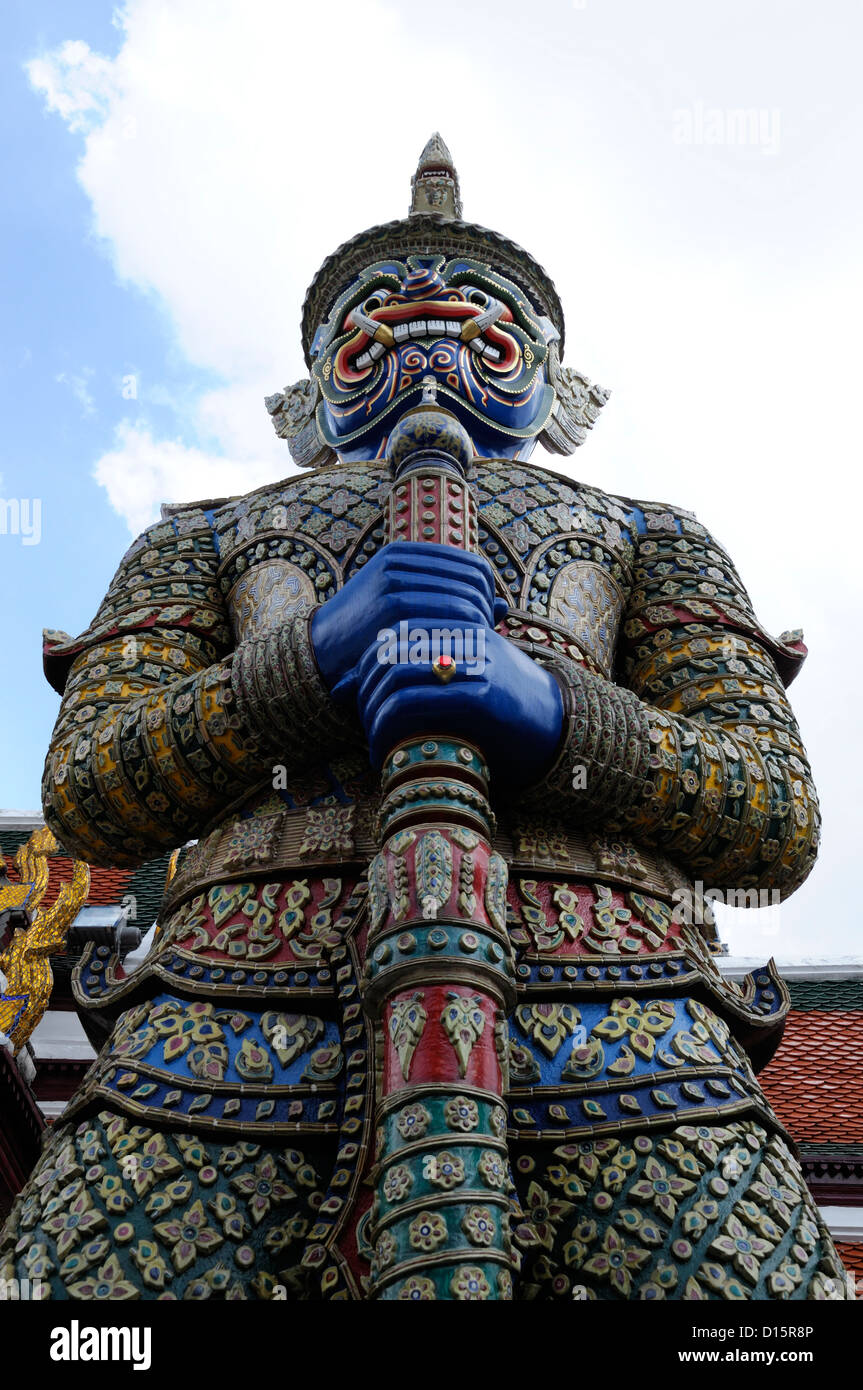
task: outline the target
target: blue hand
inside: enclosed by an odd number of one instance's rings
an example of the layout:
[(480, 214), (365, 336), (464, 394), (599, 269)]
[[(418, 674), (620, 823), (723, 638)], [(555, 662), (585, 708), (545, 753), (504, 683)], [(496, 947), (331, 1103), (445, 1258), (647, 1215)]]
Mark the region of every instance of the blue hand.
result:
[(352, 681), (338, 690), (340, 682), (349, 675), (383, 629), (398, 629), (399, 623), (421, 613), (434, 613), (436, 626), (444, 628), (479, 624), (491, 628), (507, 606), (505, 600), (495, 600), (493, 571), (485, 558), (451, 546), (397, 541), (384, 547), (314, 614), (311, 627), (312, 642), (322, 677), (330, 690), (345, 697), (350, 691)]
[[(448, 734), (477, 744), (488, 759), (496, 787), (512, 790), (539, 781), (552, 762), (561, 736), (564, 710), (561, 692), (554, 676), (508, 640), (488, 628), (474, 628), (463, 634), (468, 660), (457, 662), (456, 675), (444, 685), (433, 672), (431, 659), (419, 662), (404, 659), (392, 664), (382, 663), (383, 648), (376, 643), (365, 653), (355, 673), (358, 710), (366, 732), (373, 764), (379, 767), (393, 747), (406, 738), (426, 734)], [(438, 621), (413, 617), (412, 630), (440, 628)]]

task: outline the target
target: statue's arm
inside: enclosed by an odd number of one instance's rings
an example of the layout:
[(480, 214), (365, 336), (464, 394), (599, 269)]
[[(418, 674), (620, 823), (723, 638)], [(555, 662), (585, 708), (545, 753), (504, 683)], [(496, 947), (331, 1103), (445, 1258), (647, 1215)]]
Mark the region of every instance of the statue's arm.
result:
[(317, 670), (306, 617), (292, 618), (270, 634), (234, 644), (216, 579), (218, 558), (211, 526), (204, 513), (185, 513), (149, 528), (126, 555), (89, 630), (78, 640), (47, 644), (45, 671), (64, 696), (45, 766), (42, 796), (46, 822), (69, 852), (94, 864), (134, 865), (200, 834), (215, 815), (282, 764), (289, 775), (362, 739), (358, 729), (334, 705)]
[(682, 868), (716, 889), (768, 887), (789, 895), (808, 876), (817, 852), (819, 825), (818, 803), (807, 758), (777, 665), (789, 680), (806, 654), (797, 634), (775, 641), (760, 629), (740, 579), (727, 556), (694, 519), (669, 512), (638, 538), (634, 584), (622, 626), (616, 684), (570, 664), (557, 668), (566, 702), (565, 734), (557, 760), (539, 795), (555, 794), (574, 818), (616, 826), (663, 850)]

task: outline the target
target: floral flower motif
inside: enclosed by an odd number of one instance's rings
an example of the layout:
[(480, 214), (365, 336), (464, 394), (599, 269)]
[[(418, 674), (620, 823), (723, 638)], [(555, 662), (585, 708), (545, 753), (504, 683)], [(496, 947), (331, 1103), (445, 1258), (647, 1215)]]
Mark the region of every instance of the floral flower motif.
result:
[(159, 1191), (152, 1193), (145, 1203), (145, 1210), (148, 1215), (155, 1215), (169, 1211), (172, 1207), (186, 1202), (191, 1195), (193, 1184), (187, 1179), (181, 1179), (167, 1184)]
[(296, 1182), (300, 1186), (312, 1189), (316, 1187), (318, 1180), (315, 1170), (311, 1164), (306, 1161), (305, 1157), (301, 1152), (289, 1149), (284, 1151), (283, 1160), (291, 1176), (291, 1180)]
[(627, 1231), (631, 1235), (637, 1237), (642, 1245), (657, 1246), (665, 1240), (665, 1232), (651, 1219), (649, 1215), (631, 1208), (624, 1208), (618, 1214), (616, 1219)]
[(145, 1284), (149, 1287), (161, 1290), (174, 1276), (163, 1259), (155, 1242), (142, 1239), (131, 1251), (132, 1258), (138, 1269)]
[(55, 1237), (57, 1253), (60, 1259), (82, 1239), (88, 1239), (93, 1233), (106, 1225), (106, 1217), (95, 1208), (90, 1194), (82, 1190), (65, 1212), (60, 1212), (44, 1220), (44, 1227)]
[(60, 1268), (60, 1277), (64, 1282), (68, 1282), (70, 1278), (84, 1272), (90, 1265), (103, 1261), (110, 1252), (110, 1243), (103, 1236), (81, 1246), (64, 1260)]
[[(82, 1176), (82, 1167), (76, 1155), (74, 1146), (70, 1140), (65, 1144), (54, 1158), (51, 1166), (45, 1173), (36, 1177), (35, 1184), (46, 1194), (55, 1184), (64, 1185), (70, 1181)], [(99, 1144), (99, 1155), (104, 1151)]]
[(296, 1196), (294, 1189), (279, 1179), (275, 1159), (271, 1154), (266, 1153), (255, 1166), (253, 1173), (244, 1173), (230, 1178), (230, 1185), (245, 1198), (248, 1211), (254, 1224), (257, 1226), (273, 1205), (279, 1205)]
[(117, 1254), (111, 1254), (107, 1260), (98, 1268), (97, 1272), (86, 1279), (67, 1286), (69, 1294), (75, 1299), (122, 1301), (140, 1298), (140, 1290), (125, 1278)]
[(663, 1156), (669, 1159), (683, 1175), (698, 1179), (704, 1171), (703, 1166), (685, 1145), (677, 1139), (667, 1136), (661, 1140), (658, 1147)]
[(656, 1038), (666, 1033), (675, 1021), (674, 1005), (666, 1001), (640, 1003), (633, 998), (628, 997), (615, 1000), (610, 1004), (610, 1014), (593, 1027), (592, 1032), (609, 1041), (626, 1040), (634, 1051), (647, 1061), (653, 1057), (656, 1046)]
[[(620, 1192), (628, 1176), (636, 1166), (637, 1162), (636, 1155), (632, 1148), (626, 1148), (620, 1147), (615, 1154), (611, 1163), (603, 1166), (602, 1173), (602, 1183), (606, 1194), (610, 1192), (615, 1193)], [(594, 1202), (602, 1209), (606, 1209), (610, 1204), (610, 1199), (599, 1203), (598, 1196)]]
[(598, 1229), (595, 1221), (584, 1219), (577, 1223), (572, 1232), (573, 1238), (564, 1245), (562, 1253), (565, 1263), (569, 1266), (579, 1267), (588, 1253), (589, 1246), (595, 1241)]
[(500, 1189), (505, 1185), (507, 1175), (505, 1163), (499, 1154), (492, 1150), (483, 1150), (478, 1163), (478, 1172), (485, 1185), (493, 1189)]
[(157, 1035), (153, 1027), (145, 1026), (133, 1031), (123, 1030), (122, 1034), (116, 1039), (112, 1049), (112, 1056), (130, 1059), (141, 1056), (147, 1052), (157, 1040)]
[[(208, 1205), (215, 1218), (221, 1223), (224, 1234), (232, 1239), (241, 1240), (249, 1228), (243, 1215), (238, 1211), (236, 1199), (224, 1192), (220, 1192), (208, 1201)], [(269, 1248), (269, 1234), (266, 1242)]]
[(174, 1001), (167, 1001), (155, 1007), (150, 1016), (150, 1022), (156, 1033), (163, 1041), (163, 1056), (165, 1061), (169, 1062), (183, 1055), (193, 1043), (204, 1044), (223, 1040), (224, 1036), (222, 1029), (213, 1017), (215, 1005), (202, 1001), (181, 1005)]
[(691, 1144), (693, 1149), (712, 1167), (717, 1161), (721, 1146), (734, 1138), (731, 1130), (719, 1125), (679, 1125), (674, 1131), (675, 1136), (680, 1136), (684, 1143)]
[(457, 1155), (444, 1151), (434, 1155), (427, 1155), (424, 1161), (423, 1174), (426, 1179), (436, 1186), (448, 1190), (453, 1188), (462, 1182), (465, 1176), (464, 1161)]
[(471, 1206), (467, 1211), (461, 1222), (462, 1228), (472, 1243), (481, 1246), (491, 1245), (495, 1238), (495, 1227), (492, 1212), (488, 1207), (480, 1206)]
[(425, 1106), (419, 1103), (413, 1103), (404, 1107), (400, 1113), (396, 1122), (396, 1127), (400, 1135), (406, 1140), (418, 1139), (424, 1136), (431, 1120), (431, 1115)]
[(46, 1203), (43, 1209), (43, 1216), (53, 1215), (65, 1205), (69, 1203), (84, 1190), (84, 1183), (81, 1178), (77, 1178), (67, 1184), (54, 1196)]
[(525, 1221), (517, 1226), (515, 1230), (516, 1238), (524, 1245), (540, 1245), (549, 1250), (552, 1249), (557, 1229), (562, 1219), (574, 1210), (574, 1203), (554, 1198), (535, 1182), (530, 1182), (524, 1212)]
[(160, 1239), (172, 1247), (172, 1258), (176, 1272), (181, 1272), (191, 1264), (198, 1254), (207, 1254), (223, 1241), (223, 1237), (206, 1224), (206, 1215), (201, 1201), (197, 1200), (187, 1210), (181, 1218), (155, 1224), (153, 1228)]
[(800, 1283), (802, 1278), (801, 1268), (788, 1260), (768, 1277), (767, 1282), (769, 1288), (774, 1297), (788, 1297)]
[(436, 1249), (445, 1242), (448, 1234), (446, 1223), (439, 1214), (427, 1211), (423, 1211), (418, 1214), (410, 1224), (409, 1229), (409, 1238), (412, 1248), (426, 1252), (430, 1252)]
[(419, 1276), (412, 1276), (403, 1283), (397, 1296), (399, 1300), (424, 1301), (436, 1300), (436, 1291), (432, 1280)]
[(51, 1273), (55, 1270), (56, 1266), (49, 1256), (47, 1243), (41, 1242), (30, 1245), (22, 1259), (30, 1279), (47, 1279)]
[(618, 1150), (619, 1140), (609, 1138), (564, 1145), (554, 1150), (555, 1156), (565, 1159), (571, 1167), (575, 1165), (582, 1178), (591, 1184), (599, 1174), (602, 1163)]
[(122, 1160), (123, 1174), (130, 1175), (137, 1196), (142, 1196), (158, 1181), (172, 1176), (181, 1171), (182, 1164), (166, 1152), (166, 1138), (160, 1134), (152, 1137), (143, 1145), (141, 1151), (124, 1154)]
[(394, 1262), (397, 1252), (397, 1242), (393, 1234), (389, 1231), (384, 1231), (379, 1235), (375, 1248), (375, 1257), (378, 1269), (383, 1270)]
[(128, 1152), (135, 1150), (152, 1137), (152, 1130), (142, 1126), (133, 1126), (128, 1129), (126, 1122), (121, 1129), (112, 1125), (106, 1126), (106, 1131), (109, 1135), (111, 1150), (118, 1162), (122, 1164), (122, 1156)]
[(793, 1209), (800, 1202), (800, 1192), (789, 1178), (777, 1179), (767, 1166), (762, 1163), (757, 1170), (756, 1181), (750, 1184), (749, 1194), (759, 1198), (778, 1221), (787, 1229), (791, 1222)]
[[(581, 1020), (580, 1011), (572, 1004), (543, 1002), (536, 1004), (519, 1006), (515, 1016), (519, 1027), (528, 1038), (532, 1038), (548, 1057), (554, 1058), (567, 1037), (574, 1033)], [(550, 944), (547, 936), (544, 941), (539, 942), (540, 946)], [(545, 937), (544, 931), (540, 936)]]
[(586, 1190), (580, 1179), (563, 1164), (553, 1164), (546, 1167), (545, 1179), (560, 1189), (569, 1197), (577, 1198), (584, 1196)]
[[(195, 1135), (181, 1134), (176, 1136), (175, 1141), (183, 1156), (185, 1164), (199, 1170), (204, 1165), (209, 1163), (211, 1157), (208, 1148)], [(242, 1145), (242, 1150), (247, 1158), (255, 1157), (260, 1151), (260, 1146)]]
[(715, 1291), (721, 1293), (723, 1297), (729, 1300), (739, 1301), (746, 1300), (749, 1296), (744, 1286), (735, 1274), (725, 1268), (722, 1264), (707, 1260), (702, 1264), (697, 1272), (697, 1278)]
[(506, 1112), (501, 1106), (495, 1106), (492, 1110), (489, 1117), (489, 1121), (491, 1129), (496, 1138), (502, 1140), (506, 1138), (507, 1122), (507, 1117)]
[[(268, 1050), (252, 1038), (246, 1037), (242, 1042), (239, 1050), (234, 1059), (234, 1065), (239, 1074), (246, 1080), (259, 1082), (272, 1080), (274, 1072), (273, 1065)], [(206, 1068), (211, 1066), (214, 1079), (220, 1079), (227, 1063), (227, 1049), (217, 1044), (211, 1043), (206, 1049), (196, 1048), (189, 1058), (189, 1065), (194, 1074), (203, 1077), (207, 1074)]]
[(476, 1102), (467, 1097), (459, 1095), (452, 1098), (447, 1102), (444, 1108), (444, 1118), (449, 1129), (468, 1132), (476, 1128), (479, 1122), (479, 1111)]
[[(730, 1036), (729, 1026), (710, 1009), (697, 1000), (691, 999), (686, 1004), (687, 1012), (702, 1025), (720, 1050), (727, 1044)], [(692, 1030), (698, 1034), (697, 1029)]]
[(613, 1228), (609, 1227), (606, 1231), (600, 1251), (592, 1255), (582, 1266), (583, 1270), (594, 1274), (608, 1281), (610, 1285), (625, 1297), (630, 1295), (632, 1284), (631, 1274), (640, 1269), (650, 1257), (648, 1251), (635, 1246), (627, 1245)]
[(647, 1159), (644, 1170), (645, 1177), (633, 1184), (629, 1190), (629, 1195), (640, 1201), (651, 1202), (659, 1213), (669, 1220), (673, 1220), (677, 1210), (677, 1199), (694, 1190), (695, 1184), (691, 1181), (672, 1174), (652, 1156)]
[(405, 1165), (397, 1164), (388, 1171), (383, 1183), (383, 1195), (388, 1202), (393, 1203), (403, 1200), (413, 1186), (413, 1175)]
[(728, 1218), (721, 1234), (712, 1241), (711, 1248), (719, 1253), (731, 1258), (736, 1269), (753, 1284), (757, 1283), (761, 1260), (774, 1248), (773, 1243), (753, 1235), (740, 1221), (737, 1217), (731, 1214)]
[(509, 1270), (501, 1270), (498, 1274), (498, 1290), (499, 1296), (502, 1301), (510, 1301), (513, 1296), (513, 1283), (512, 1276)]
[(708, 1197), (703, 1197), (698, 1199), (684, 1215), (683, 1220), (683, 1230), (688, 1234), (699, 1236), (706, 1230), (707, 1226), (718, 1219), (721, 1209), (718, 1202)]
[(450, 1284), (450, 1289), (455, 1299), (461, 1301), (484, 1301), (489, 1299), (491, 1295), (491, 1288), (482, 1270), (477, 1266), (467, 1266), (460, 1268), (453, 1277)]

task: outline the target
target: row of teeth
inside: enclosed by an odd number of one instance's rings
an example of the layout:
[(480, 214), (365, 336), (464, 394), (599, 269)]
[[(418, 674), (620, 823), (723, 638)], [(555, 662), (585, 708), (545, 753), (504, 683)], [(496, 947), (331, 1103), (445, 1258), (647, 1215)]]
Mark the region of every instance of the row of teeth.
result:
[[(437, 337), (462, 338), (463, 323), (459, 321), (431, 320), (417, 320), (409, 323), (405, 322), (391, 326), (396, 345), (410, 339)], [(502, 355), (501, 351), (486, 341), (480, 333), (468, 340), (472, 351), (492, 362), (500, 361)], [(380, 358), (388, 349), (383, 343), (373, 340), (368, 349), (355, 358), (355, 367), (364, 368)], [(474, 323), (470, 318), (466, 323)]]

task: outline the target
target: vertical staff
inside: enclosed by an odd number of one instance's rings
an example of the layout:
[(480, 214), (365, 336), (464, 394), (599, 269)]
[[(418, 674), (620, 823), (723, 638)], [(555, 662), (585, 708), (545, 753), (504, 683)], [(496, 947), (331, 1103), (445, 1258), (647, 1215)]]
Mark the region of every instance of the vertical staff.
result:
[[(400, 743), (384, 760), (381, 818), (382, 845), (369, 870), (371, 925), (366, 967), (365, 1007), (381, 1030), (383, 1054), (376, 1095), (377, 1194), (373, 1216), (373, 1296), (383, 1299), (497, 1300), (512, 1298), (507, 1186), (506, 1113), (503, 1101), (507, 1014), (515, 1000), (512, 953), (506, 930), (507, 863), (493, 851), (494, 819), (488, 800), (488, 771), (480, 749), (442, 733), (432, 732)], [(386, 513), (386, 542), (408, 540), (478, 550), (477, 505), (465, 475), (473, 448), (457, 419), (435, 404), (433, 386), (425, 390), (422, 405), (404, 415), (390, 440), (388, 456), (394, 476)], [(442, 681), (453, 674), (452, 657), (443, 653), (433, 667)]]

